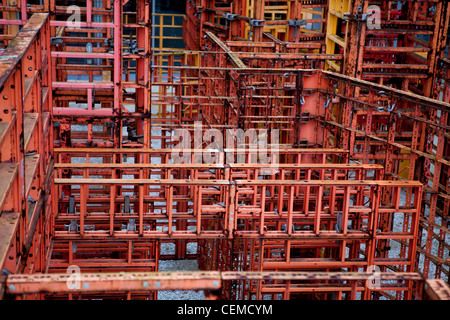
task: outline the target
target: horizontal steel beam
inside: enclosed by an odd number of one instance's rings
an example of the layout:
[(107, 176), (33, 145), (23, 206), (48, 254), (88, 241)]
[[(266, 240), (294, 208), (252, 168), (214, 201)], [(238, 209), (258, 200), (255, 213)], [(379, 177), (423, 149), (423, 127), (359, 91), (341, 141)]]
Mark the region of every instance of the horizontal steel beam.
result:
[[(6, 277), (6, 293), (14, 295), (20, 294), (43, 293), (55, 294), (64, 293), (81, 293), (118, 291), (135, 292), (165, 290), (217, 290), (227, 281), (260, 281), (324, 281), (314, 285), (319, 288), (328, 286), (326, 282), (333, 281), (339, 282), (344, 281), (367, 281), (373, 279), (375, 274), (380, 280), (401, 281), (410, 281), (421, 282), (425, 280), (419, 273), (402, 273), (382, 272), (378, 273), (364, 272), (360, 273), (352, 272), (231, 272), (164, 272), (144, 273), (122, 272), (120, 273), (79, 273), (31, 275), (10, 275)], [(306, 289), (310, 285), (302, 284)], [(295, 286), (303, 286), (299, 284)]]

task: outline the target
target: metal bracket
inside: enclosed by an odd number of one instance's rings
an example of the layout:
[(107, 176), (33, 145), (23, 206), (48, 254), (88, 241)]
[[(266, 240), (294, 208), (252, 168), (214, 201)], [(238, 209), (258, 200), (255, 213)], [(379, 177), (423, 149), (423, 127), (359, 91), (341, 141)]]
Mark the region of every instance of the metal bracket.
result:
[(64, 44), (64, 40), (60, 37), (52, 37), (51, 40), (51, 45), (57, 45), (62, 44), (60, 45)]
[(301, 123), (308, 123), (311, 119), (310, 113), (308, 112), (304, 112), (302, 113), (301, 114), (301, 120), (300, 118)]
[[(90, 42), (86, 43), (86, 52), (88, 53), (92, 53), (93, 51), (93, 47), (92, 43), (88, 43)], [(93, 59), (86, 59), (86, 61), (88, 65), (92, 65), (93, 63)]]
[(261, 27), (263, 22), (265, 22), (265, 20), (259, 20), (253, 19), (249, 21), (250, 25), (254, 27)]
[(109, 48), (114, 48), (114, 40), (111, 38), (106, 38), (104, 41), (104, 45)]
[(70, 222), (71, 220), (70, 224), (66, 225), (65, 223), (64, 228), (64, 229), (68, 230), (70, 232), (78, 232), (79, 228), (79, 224), (78, 224), (76, 219), (71, 219)]
[(391, 112), (395, 109), (396, 103), (395, 103), (392, 105), (389, 104), (388, 108), (388, 112)]
[(224, 12), (223, 17), (226, 19), (230, 21), (232, 21), (236, 20), (237, 15), (238, 16), (237, 14), (225, 13)]
[(138, 54), (139, 50), (137, 41), (133, 40), (127, 41), (128, 43), (128, 53), (126, 54), (130, 54), (134, 55)]
[(135, 232), (136, 230), (136, 226), (135, 219), (129, 219), (129, 223), (126, 225), (122, 225), (121, 227), (122, 231), (125, 231), (130, 232), (128, 231)]
[(288, 26), (298, 27), (302, 26), (307, 25), (307, 21), (305, 20), (293, 20), (291, 19), (287, 21)]

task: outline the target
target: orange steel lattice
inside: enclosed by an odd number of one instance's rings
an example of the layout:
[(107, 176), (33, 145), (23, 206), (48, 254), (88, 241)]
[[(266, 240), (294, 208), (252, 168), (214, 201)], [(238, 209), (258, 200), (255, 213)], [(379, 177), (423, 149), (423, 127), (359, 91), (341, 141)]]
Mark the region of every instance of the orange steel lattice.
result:
[[(5, 50), (0, 52), (1, 176), (6, 182), (0, 191), (0, 255), (3, 274), (0, 294), (19, 299), (157, 299), (159, 290), (205, 290), (208, 298), (235, 299), (448, 299), (448, 288), (440, 278), (449, 279), (448, 213), (450, 192), (448, 59), (445, 55), (449, 10), (447, 1), (354, 1), (350, 7), (337, 10), (337, 0), (263, 1), (187, 1), (184, 30), (186, 50), (151, 48), (151, 0), (83, 1), (74, 13), (70, 1), (46, 0), (41, 5), (24, 0), (2, 2), (1, 39)], [(160, 259), (197, 259), (202, 272), (159, 273)], [(382, 33), (367, 30), (363, 17), (372, 3), (380, 7)], [(66, 286), (73, 267), (79, 268), (80, 286)], [(174, 243), (174, 254), (163, 252), (161, 244)], [(263, 144), (251, 140), (250, 134), (267, 137)], [(338, 16), (340, 29), (331, 32), (336, 23), (331, 16)], [(188, 251), (188, 244), (197, 246), (197, 254)], [(369, 285), (376, 275), (380, 285)]]

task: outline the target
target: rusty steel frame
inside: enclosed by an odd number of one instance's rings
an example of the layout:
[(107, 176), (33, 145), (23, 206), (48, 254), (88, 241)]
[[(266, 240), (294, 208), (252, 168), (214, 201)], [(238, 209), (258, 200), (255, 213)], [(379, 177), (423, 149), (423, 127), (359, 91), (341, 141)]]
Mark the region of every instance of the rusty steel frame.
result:
[[(270, 17), (272, 1), (236, 1), (226, 2), (210, 0), (198, 1), (188, 1), (184, 26), (186, 37), (186, 45), (189, 50), (209, 50), (203, 36), (209, 32), (215, 33), (221, 40), (243, 42), (247, 41), (247, 45), (258, 45), (261, 41), (273, 40), (284, 50), (288, 47), (310, 53), (324, 53), (344, 55), (342, 61), (327, 61), (327, 67), (350, 76), (419, 93), (429, 97), (431, 95), (435, 76), (438, 71), (436, 57), (443, 57), (446, 45), (450, 10), (447, 1), (436, 0), (424, 1), (380, 1), (370, 0), (344, 1), (340, 0), (326, 1), (282, 1), (276, 3), (278, 17), (275, 21)], [(371, 17), (380, 24), (380, 28), (369, 28), (367, 24)], [(373, 9), (373, 4), (379, 8), (379, 16), (370, 16), (369, 8)], [(314, 24), (320, 24), (320, 33), (305, 29)], [(309, 14), (320, 15), (321, 19), (307, 18)], [(270, 26), (286, 30), (266, 29)]]
[[(72, 196), (78, 209), (73, 212), (58, 214), (67, 227), (68, 221), (75, 220), (76, 230), (56, 231), (55, 238), (80, 242), (110, 236), (136, 241), (140, 238), (177, 239), (198, 240), (200, 251), (205, 251), (211, 242), (232, 241), (273, 240), (278, 247), (288, 244), (289, 248), (317, 246), (321, 251), (350, 246), (357, 255), (361, 255), (361, 245), (375, 250), (379, 242), (388, 238), (409, 243), (408, 250), (401, 253), (396, 260), (391, 257), (385, 259), (374, 252), (364, 254), (368, 260), (353, 260), (342, 255), (344, 251), (340, 250), (335, 262), (317, 257), (309, 263), (288, 255), (286, 261), (263, 263), (260, 267), (265, 269), (332, 268), (351, 267), (364, 269), (371, 265), (378, 265), (395, 270), (406, 266), (410, 273), (414, 269), (415, 248), (422, 184), (407, 181), (403, 183), (377, 180), (383, 173), (383, 167), (369, 164), (326, 164), (327, 155), (321, 155), (318, 159), (299, 156), (323, 153), (324, 149), (294, 149), (282, 151), (296, 155), (298, 163), (290, 164), (280, 164), (278, 173), (272, 175), (271, 180), (258, 180), (259, 172), (269, 167), (249, 162), (245, 164), (169, 164), (173, 150), (117, 149), (56, 149), (57, 153), (89, 159), (109, 156), (117, 159), (104, 164), (80, 163), (55, 164), (57, 172), (68, 170), (75, 176), (84, 177), (77, 179), (55, 179), (55, 185), (93, 185), (104, 186), (99, 189), (89, 189), (88, 197), (84, 196), (87, 190), (72, 188), (70, 193), (64, 193), (66, 200), (54, 199), (67, 208), (68, 198)], [(404, 211), (403, 223), (406, 228), (396, 234), (392, 232), (371, 236), (374, 226), (368, 221), (379, 221), (372, 214), (379, 211), (392, 217), (395, 212)], [(337, 215), (335, 205), (359, 193), (359, 206), (342, 210), (343, 226), (352, 221), (353, 228), (361, 227), (362, 218), (369, 226), (359, 233), (353, 230), (336, 231)], [(125, 210), (125, 198), (109, 191), (112, 186), (120, 186), (125, 184), (132, 185), (138, 197), (129, 195), (130, 208)], [(413, 188), (416, 201), (413, 207), (400, 209), (400, 188)], [(207, 252), (201, 253), (207, 261), (229, 259), (214, 244), (215, 253)], [(381, 190), (387, 186), (391, 190), (392, 204), (380, 207)], [(317, 213), (311, 215), (311, 229), (300, 230), (308, 218), (301, 212), (324, 211), (324, 216), (319, 218)], [(158, 158), (167, 162), (160, 164), (140, 163), (146, 153), (151, 154), (150, 159)], [(136, 226), (132, 229), (119, 230), (121, 224), (117, 219), (127, 222), (132, 218)], [(182, 201), (193, 203), (185, 207), (186, 212), (172, 211)], [(255, 266), (233, 265), (233, 269), (254, 270)], [(156, 177), (152, 180), (144, 179), (124, 179), (123, 176)], [(126, 153), (128, 159), (135, 159), (134, 163), (118, 163)], [(189, 171), (183, 180), (173, 180), (183, 170)], [(371, 210), (364, 199), (376, 196)], [(289, 193), (289, 198), (281, 199), (276, 192)], [(190, 219), (190, 223), (182, 226), (177, 219)], [(352, 212), (361, 212), (365, 210), (364, 217), (357, 218)], [(229, 264), (222, 262), (214, 267), (230, 268)], [(181, 186), (187, 187), (186, 194), (180, 194)], [(323, 193), (326, 188), (331, 193), (325, 199)], [(342, 150), (332, 150), (328, 153), (347, 153)], [(251, 250), (259, 251), (259, 244), (254, 244)], [(149, 185), (156, 185), (158, 189), (151, 188), (144, 192)], [(315, 203), (323, 203), (323, 208), (318, 209)], [(159, 208), (153, 205), (154, 200), (161, 204)], [(175, 197), (173, 192), (174, 188), (179, 188)], [(308, 159), (317, 163), (307, 164)], [(322, 165), (316, 162), (322, 157)], [(284, 208), (284, 202), (292, 204)], [(109, 208), (109, 214), (101, 214)], [(281, 208), (275, 215), (275, 207)], [(227, 176), (233, 180), (222, 180)], [(147, 223), (153, 219), (158, 223)], [(85, 231), (84, 224), (90, 224)], [(229, 159), (224, 154), (221, 159)], [(231, 153), (236, 150), (224, 150)], [(96, 178), (89, 178), (92, 173)], [(409, 223), (412, 229), (407, 230)], [(295, 181), (302, 178), (307, 180)], [(374, 179), (365, 181), (360, 179)]]

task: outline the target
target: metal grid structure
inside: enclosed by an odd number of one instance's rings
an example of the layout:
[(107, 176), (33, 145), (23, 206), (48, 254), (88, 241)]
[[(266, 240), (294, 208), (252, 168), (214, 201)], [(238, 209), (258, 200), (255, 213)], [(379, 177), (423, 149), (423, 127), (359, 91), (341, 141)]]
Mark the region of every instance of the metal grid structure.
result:
[[(73, 8), (70, 1), (48, 0), (40, 4), (24, 1), (3, 1), (1, 79), (2, 115), (1, 160), (6, 183), (1, 191), (1, 232), (2, 294), (19, 299), (156, 299), (158, 290), (207, 290), (209, 298), (236, 299), (448, 299), (448, 289), (440, 278), (448, 278), (449, 171), (448, 114), (449, 109), (448, 62), (444, 49), (447, 36), (449, 7), (446, 1), (408, 1), (402, 7), (398, 1), (373, 1), (381, 10), (382, 28), (388, 28), (380, 35), (367, 31), (362, 16), (373, 2), (369, 1), (187, 1), (184, 28), (186, 50), (171, 50), (164, 47), (164, 33), (159, 29), (157, 48), (152, 48), (151, 1), (83, 1)], [(202, 272), (158, 273), (158, 260), (197, 258)], [(262, 147), (257, 143), (241, 146), (235, 132), (256, 132), (270, 137)], [(79, 287), (67, 287), (74, 266), (80, 269)], [(161, 249), (163, 243), (175, 243), (175, 254), (165, 254)], [(212, 138), (231, 134), (222, 146)], [(197, 244), (197, 254), (188, 253), (187, 244)], [(379, 287), (369, 285), (374, 276), (379, 277)], [(161, 14), (159, 28), (166, 27)]]

